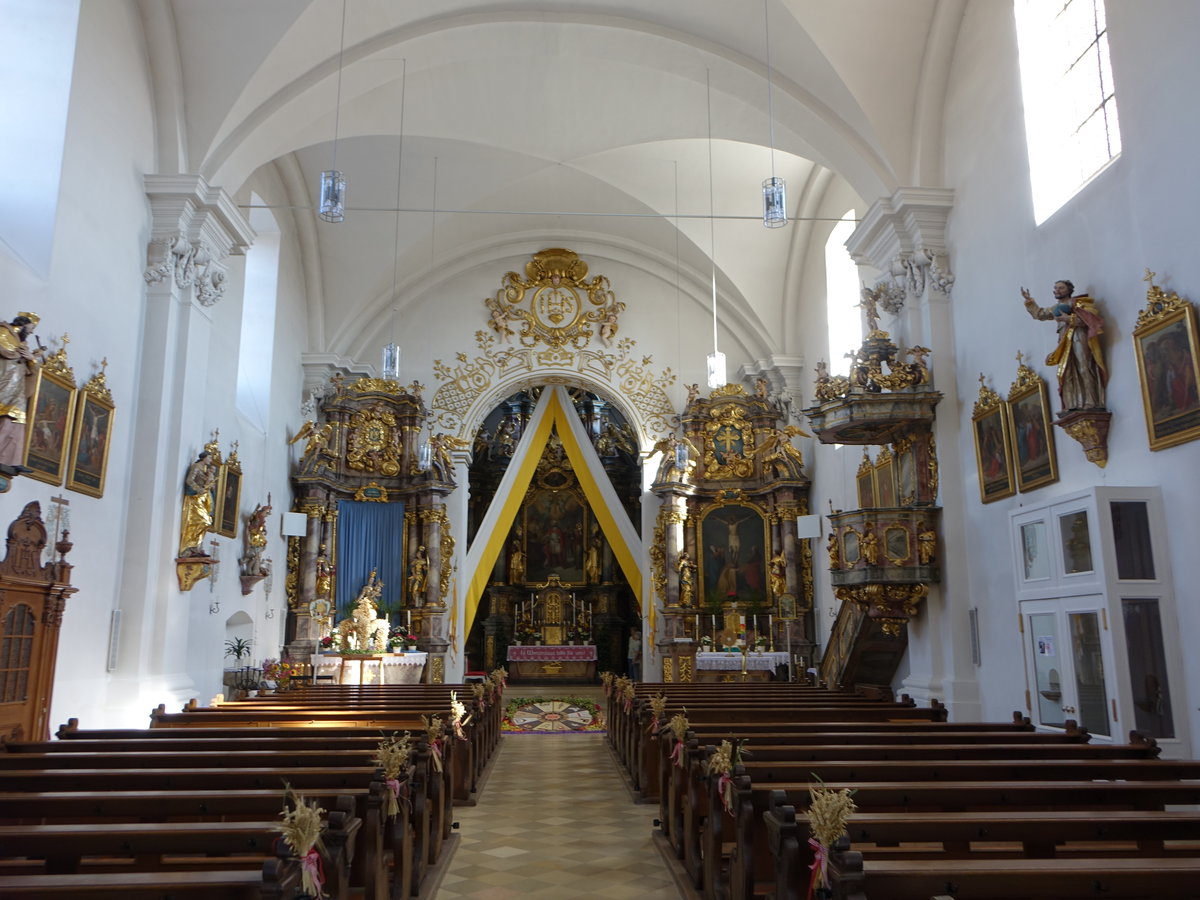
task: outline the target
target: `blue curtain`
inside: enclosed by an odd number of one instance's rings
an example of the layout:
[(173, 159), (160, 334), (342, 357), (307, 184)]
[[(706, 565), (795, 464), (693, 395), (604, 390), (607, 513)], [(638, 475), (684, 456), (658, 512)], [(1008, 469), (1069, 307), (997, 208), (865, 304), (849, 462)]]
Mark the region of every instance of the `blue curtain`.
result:
[(354, 602), (373, 568), (384, 584), (381, 600), (382, 605), (399, 604), (403, 591), (403, 560), (404, 504), (338, 500), (338, 531), (336, 597), (339, 619), (349, 614)]

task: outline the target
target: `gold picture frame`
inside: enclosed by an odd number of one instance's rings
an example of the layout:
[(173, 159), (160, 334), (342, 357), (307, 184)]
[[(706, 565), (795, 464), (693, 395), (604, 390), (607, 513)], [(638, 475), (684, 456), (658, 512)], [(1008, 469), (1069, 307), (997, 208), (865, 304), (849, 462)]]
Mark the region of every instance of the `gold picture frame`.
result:
[[(1200, 358), (1196, 313), (1193, 304), (1154, 286), (1152, 281), (1147, 297), (1147, 307), (1140, 312), (1133, 334), (1150, 450), (1155, 451), (1200, 439)], [(1147, 272), (1148, 282), (1154, 274)]]
[(217, 485), (216, 501), (213, 519), (213, 526), (210, 530), (225, 537), (236, 538), (238, 525), (242, 479), (242, 468), (235, 448), (221, 467)]
[(874, 465), (874, 484), (876, 508), (890, 508), (898, 506), (898, 492), (896, 475), (895, 458), (890, 450), (884, 448), (879, 452)]
[(54, 485), (61, 485), (67, 468), (69, 440), (74, 418), (77, 389), (73, 372), (67, 364), (64, 347), (54, 354), (38, 369), (34, 391), (28, 399), (24, 451), (24, 464), (29, 470), (26, 476)]
[(100, 370), (81, 390), (75, 415), (66, 485), (68, 489), (100, 498), (104, 492), (115, 410), (111, 394), (106, 384), (104, 370), (105, 362)]
[(859, 509), (865, 509), (876, 508), (876, 502), (874, 466), (865, 449), (863, 457), (856, 475), (856, 479)]
[(1012, 385), (1005, 405), (1012, 450), (1012, 460), (1017, 488), (1020, 492), (1027, 492), (1058, 481), (1055, 444), (1050, 412), (1049, 394), (1046, 381), (1029, 367), (1020, 363), (1017, 378)]
[(1015, 482), (1010, 451), (1011, 444), (1008, 421), (1003, 402), (997, 393), (984, 383), (985, 376), (980, 374), (980, 394), (975, 404), (972, 419), (980, 494), (982, 503), (989, 503), (1015, 494)]

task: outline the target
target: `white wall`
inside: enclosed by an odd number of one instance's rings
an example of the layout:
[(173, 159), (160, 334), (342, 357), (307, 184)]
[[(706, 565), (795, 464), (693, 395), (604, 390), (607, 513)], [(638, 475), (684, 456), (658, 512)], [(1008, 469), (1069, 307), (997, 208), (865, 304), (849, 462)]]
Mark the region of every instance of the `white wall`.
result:
[[(1144, 3), (1108, 3), (1109, 36), (1124, 150), (1121, 157), (1040, 228), (1033, 225), (1012, 11), (1008, 3), (969, 3), (952, 70), (946, 112), (946, 178), (956, 197), (949, 230), (952, 267), (957, 277), (953, 293), (959, 409), (939, 408), (938, 416), (957, 415), (962, 427), (957, 446), (940, 450), (962, 454), (970, 594), (952, 601), (979, 607), (983, 662), (979, 673), (984, 693), (983, 715), (994, 720), (1024, 706), (1024, 684), (1008, 533), (1009, 512), (1094, 485), (1161, 485), (1164, 494), (1182, 636), (1194, 635), (1200, 627), (1200, 607), (1190, 586), (1200, 581), (1200, 561), (1193, 551), (1200, 524), (1194, 489), (1200, 442), (1149, 454), (1131, 332), (1146, 295), (1145, 267), (1158, 273), (1156, 282), (1200, 301), (1200, 266), (1190, 214), (1200, 200), (1200, 183), (1192, 175), (1199, 125), (1193, 111), (1200, 67), (1189, 38), (1200, 28), (1200, 6), (1183, 0)], [(1062, 277), (1097, 297), (1106, 316), (1106, 351), (1111, 373), (1107, 404), (1113, 415), (1107, 467), (1101, 469), (1085, 460), (1080, 446), (1056, 428), (1060, 483), (984, 506), (979, 502), (969, 421), (981, 371), (1003, 396), (1016, 375), (1016, 351), (1023, 351), (1052, 386), (1056, 375), (1041, 362), (1056, 342), (1052, 324), (1032, 321), (1022, 307), (1018, 289), (1023, 285), (1047, 302), (1052, 282)], [(1200, 684), (1200, 662), (1187, 653), (1184, 673), (1176, 676), (1173, 692)], [(1192, 745), (1200, 740), (1200, 718), (1192, 717)], [(1182, 706), (1195, 709), (1195, 693)]]

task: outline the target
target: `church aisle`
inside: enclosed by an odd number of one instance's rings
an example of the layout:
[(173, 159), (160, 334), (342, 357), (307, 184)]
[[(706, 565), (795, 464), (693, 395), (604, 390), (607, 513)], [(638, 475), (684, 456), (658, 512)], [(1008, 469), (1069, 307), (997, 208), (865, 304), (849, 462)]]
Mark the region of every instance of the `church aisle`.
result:
[(506, 735), (476, 807), (455, 808), (460, 843), (436, 894), (437, 899), (470, 898), (477, 900), (508, 900), (512, 898), (677, 898), (681, 896), (652, 842), (652, 821), (658, 814), (657, 804), (634, 804), (627, 791), (601, 733), (560, 735)]

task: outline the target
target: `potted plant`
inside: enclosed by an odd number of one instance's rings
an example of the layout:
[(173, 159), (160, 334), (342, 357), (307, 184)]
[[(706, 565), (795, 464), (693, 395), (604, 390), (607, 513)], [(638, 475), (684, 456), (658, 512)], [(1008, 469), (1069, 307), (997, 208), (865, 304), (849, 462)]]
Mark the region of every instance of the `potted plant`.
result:
[(325, 635), (318, 641), (320, 651), (325, 654), (332, 654), (337, 652), (336, 643), (335, 639), (333, 635)]
[(248, 659), (252, 650), (252, 643), (250, 639), (239, 637), (225, 640), (225, 656), (234, 658), (236, 667), (225, 671), (224, 683), (236, 691), (258, 690), (257, 678), (252, 679), (254, 683), (251, 686), (250, 667), (242, 661)]

